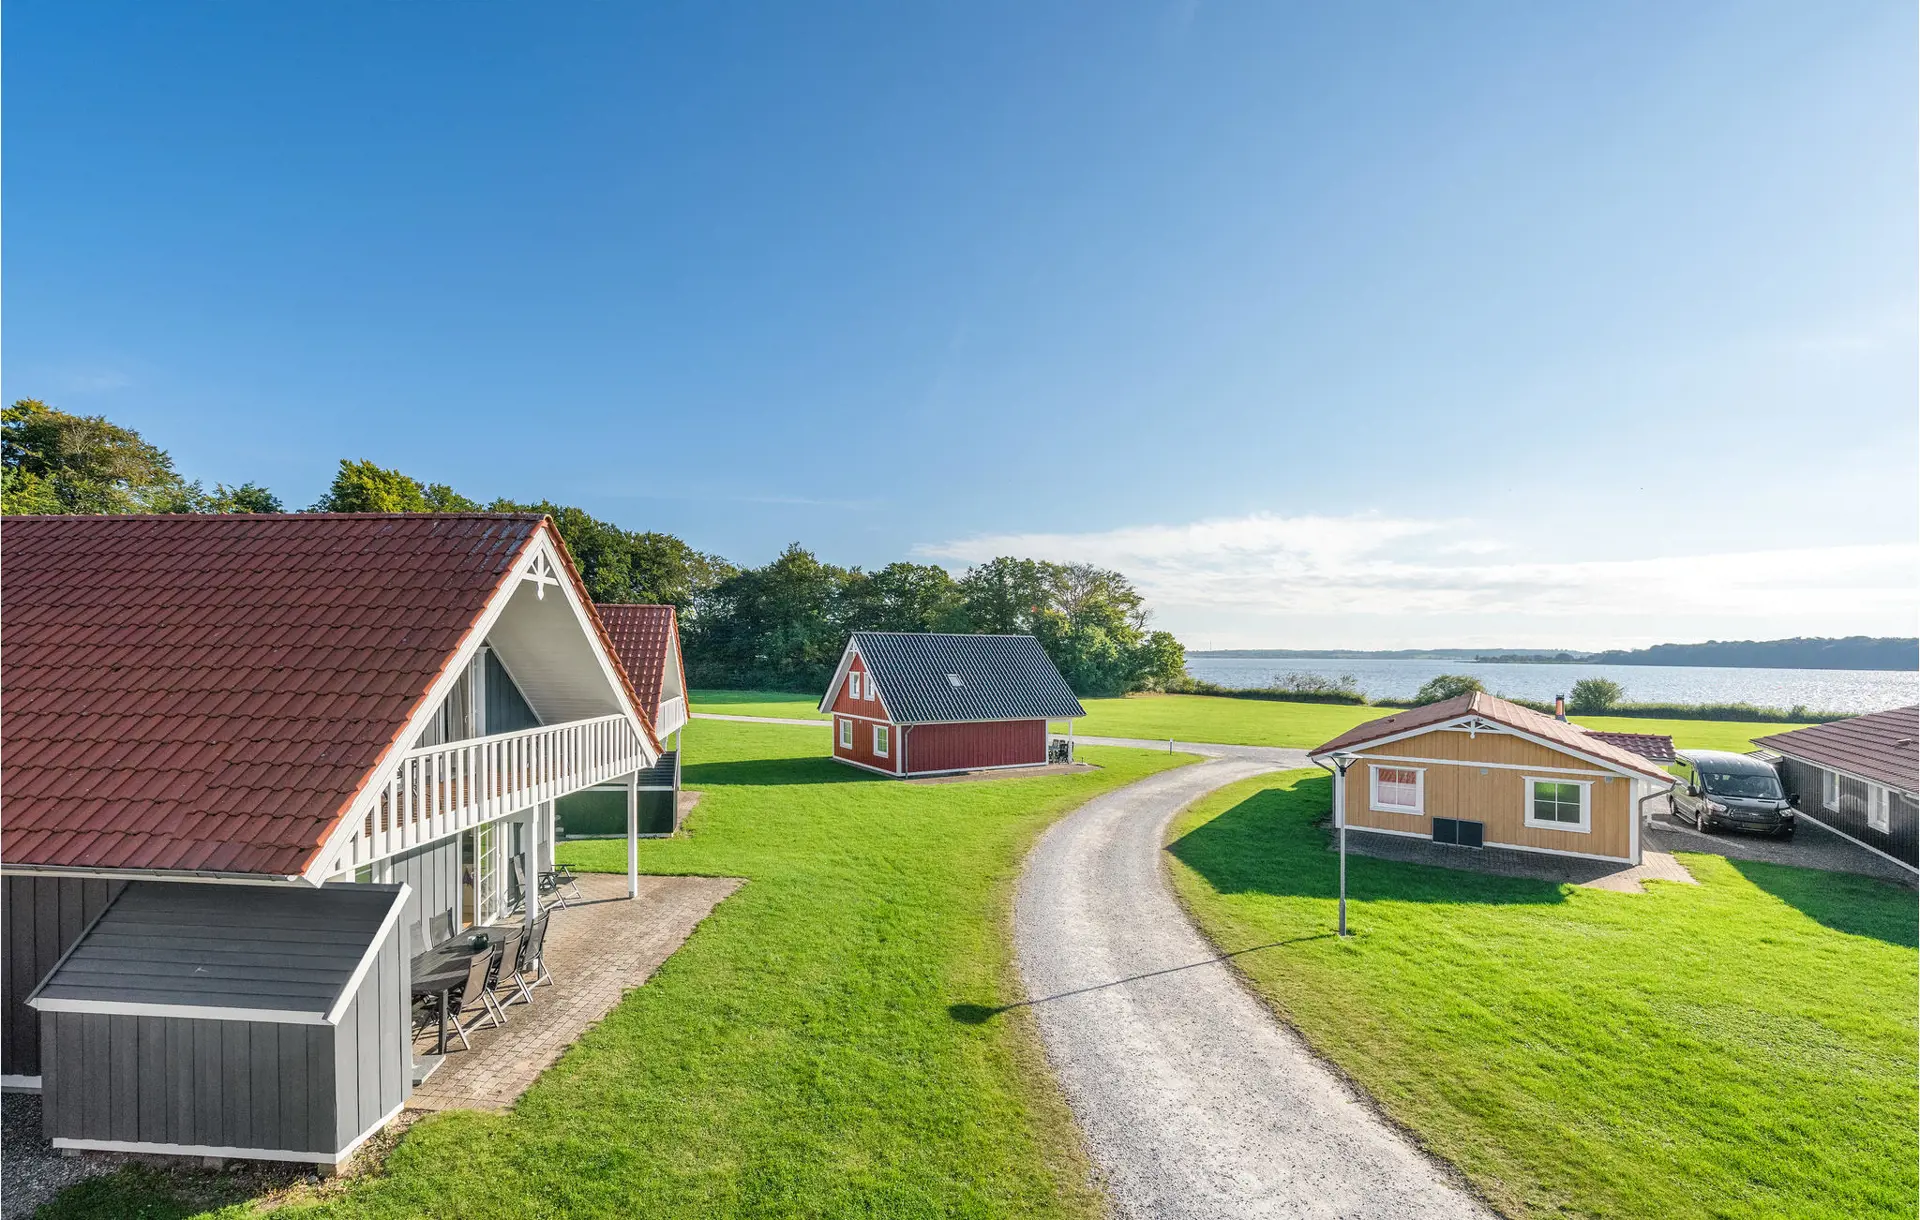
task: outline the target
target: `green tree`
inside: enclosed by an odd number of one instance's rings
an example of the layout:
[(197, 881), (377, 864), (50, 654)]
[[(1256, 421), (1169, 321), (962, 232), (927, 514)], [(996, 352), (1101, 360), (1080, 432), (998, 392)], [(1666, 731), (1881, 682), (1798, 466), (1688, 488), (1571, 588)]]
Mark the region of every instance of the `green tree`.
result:
[(608, 603), (672, 604), (689, 619), (698, 612), (699, 599), (738, 570), (718, 556), (699, 552), (677, 537), (666, 533), (629, 531), (595, 518), (579, 508), (546, 502), (520, 503), (498, 499), (490, 506), (493, 511), (538, 512), (551, 516), (594, 601)]
[(1058, 566), (1034, 560), (999, 557), (969, 569), (959, 583), (963, 615), (969, 631), (993, 634), (1023, 634), (1033, 632), (1041, 614), (1054, 605), (1060, 577)]
[(1422, 705), (1437, 702), (1475, 692), (1484, 692), (1485, 688), (1478, 679), (1469, 675), (1442, 674), (1424, 683), (1416, 693), (1415, 702)]
[(848, 622), (853, 629), (908, 632), (934, 632), (964, 630), (966, 623), (958, 582), (942, 567), (897, 561), (871, 574), (855, 574), (846, 590)]
[(1595, 677), (1582, 679), (1573, 684), (1568, 701), (1568, 710), (1577, 714), (1603, 714), (1621, 702), (1626, 692), (1620, 684), (1608, 679)]
[(432, 511), (422, 483), (399, 471), (381, 467), (369, 460), (354, 462), (343, 458), (327, 492), (309, 511), (339, 513), (387, 513)]
[(795, 542), (769, 565), (735, 572), (701, 599), (687, 633), (689, 676), (693, 684), (725, 687), (809, 690), (825, 687), (843, 650), (849, 629), (847, 590), (858, 574), (824, 563)]
[(186, 492), (187, 486), (174, 469), (168, 453), (146, 441), (137, 431), (116, 425), (101, 416), (80, 416), (57, 410), (37, 399), (20, 399), (0, 412), (0, 511), (11, 513), (101, 514), (162, 511)]

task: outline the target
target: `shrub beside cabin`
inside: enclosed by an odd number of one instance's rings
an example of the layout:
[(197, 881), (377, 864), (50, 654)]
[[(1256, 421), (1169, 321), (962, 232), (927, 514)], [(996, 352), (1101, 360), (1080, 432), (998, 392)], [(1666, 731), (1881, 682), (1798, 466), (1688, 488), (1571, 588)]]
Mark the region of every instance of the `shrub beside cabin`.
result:
[(1049, 720), (1075, 720), (1086, 713), (1052, 661), (1032, 636), (855, 632), (818, 707), (833, 716), (833, 756), (836, 760), (883, 774), (902, 777), (999, 768), (1042, 766), (1049, 761)]
[(1355, 754), (1344, 779), (1335, 778), (1335, 814), (1350, 830), (1422, 838), (1470, 847), (1496, 847), (1638, 864), (1641, 858), (1639, 827), (1649, 798), (1669, 792), (1674, 779), (1655, 761), (1569, 723), (1483, 693), (1475, 693), (1368, 722), (1310, 752), (1312, 760), (1331, 769), (1335, 754)]

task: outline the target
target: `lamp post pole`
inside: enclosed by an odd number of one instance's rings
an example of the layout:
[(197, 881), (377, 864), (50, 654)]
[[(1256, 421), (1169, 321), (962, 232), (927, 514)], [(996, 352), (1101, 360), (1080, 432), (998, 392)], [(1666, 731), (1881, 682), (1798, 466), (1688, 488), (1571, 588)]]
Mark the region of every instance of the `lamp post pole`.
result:
[(1338, 770), (1338, 782), (1336, 786), (1335, 814), (1338, 834), (1339, 877), (1338, 912), (1338, 935), (1343, 938), (1348, 936), (1346, 912), (1346, 804), (1345, 781), (1348, 770), (1358, 756), (1344, 751), (1331, 756)]

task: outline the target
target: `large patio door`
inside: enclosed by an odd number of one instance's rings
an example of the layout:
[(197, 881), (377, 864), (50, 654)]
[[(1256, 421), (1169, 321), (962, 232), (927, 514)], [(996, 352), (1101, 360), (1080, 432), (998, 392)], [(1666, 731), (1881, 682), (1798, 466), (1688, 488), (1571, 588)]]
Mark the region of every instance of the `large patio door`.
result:
[(475, 874), (479, 916), (477, 922), (484, 925), (500, 922), (504, 912), (504, 889), (501, 869), (502, 841), (499, 823), (489, 823), (479, 827), (473, 832), (475, 840)]

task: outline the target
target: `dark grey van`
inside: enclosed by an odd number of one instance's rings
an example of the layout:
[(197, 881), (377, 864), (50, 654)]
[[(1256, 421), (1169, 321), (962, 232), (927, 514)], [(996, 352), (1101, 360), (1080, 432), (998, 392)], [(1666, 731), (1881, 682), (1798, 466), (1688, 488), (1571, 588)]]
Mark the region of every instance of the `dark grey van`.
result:
[(1791, 838), (1795, 830), (1795, 798), (1787, 797), (1775, 767), (1758, 758), (1724, 751), (1690, 750), (1678, 752), (1680, 780), (1670, 796), (1672, 816), (1708, 833), (1718, 830), (1735, 830)]

